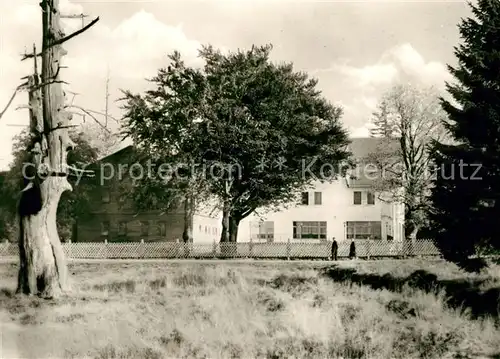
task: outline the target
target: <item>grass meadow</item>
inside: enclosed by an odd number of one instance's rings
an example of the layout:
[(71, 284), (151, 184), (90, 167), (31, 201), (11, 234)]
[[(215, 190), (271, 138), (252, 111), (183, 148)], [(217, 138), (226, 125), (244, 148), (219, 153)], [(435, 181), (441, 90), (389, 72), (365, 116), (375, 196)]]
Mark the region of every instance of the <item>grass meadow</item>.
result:
[(500, 358), (500, 328), (498, 321), (500, 270), (497, 264), (481, 274), (464, 274), (455, 266), (439, 260), (401, 260), (318, 262), (284, 261), (194, 261), (69, 263), (74, 293), (57, 301), (14, 296), (18, 264), (0, 263), (0, 358), (93, 358), (97, 359), (224, 358), (406, 358)]

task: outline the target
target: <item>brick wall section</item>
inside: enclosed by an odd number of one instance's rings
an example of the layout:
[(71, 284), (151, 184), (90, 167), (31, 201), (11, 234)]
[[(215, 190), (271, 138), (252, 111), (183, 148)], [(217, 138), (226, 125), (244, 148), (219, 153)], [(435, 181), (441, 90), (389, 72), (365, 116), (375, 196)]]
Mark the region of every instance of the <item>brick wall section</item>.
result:
[[(88, 219), (79, 221), (76, 242), (98, 242), (106, 239), (110, 242), (122, 242), (131, 241), (138, 242), (142, 239), (146, 242), (171, 241), (178, 239), (182, 240), (183, 226), (184, 223), (182, 214), (169, 214), (159, 215), (156, 213), (143, 213), (136, 215), (132, 213), (102, 213), (98, 214), (94, 214)], [(108, 237), (101, 234), (101, 222), (109, 221), (110, 225)], [(119, 235), (119, 223), (122, 221), (127, 222), (127, 230), (126, 235)], [(149, 221), (149, 231), (148, 235), (142, 235), (142, 221)], [(162, 236), (158, 227), (162, 221), (165, 225), (166, 232)]]

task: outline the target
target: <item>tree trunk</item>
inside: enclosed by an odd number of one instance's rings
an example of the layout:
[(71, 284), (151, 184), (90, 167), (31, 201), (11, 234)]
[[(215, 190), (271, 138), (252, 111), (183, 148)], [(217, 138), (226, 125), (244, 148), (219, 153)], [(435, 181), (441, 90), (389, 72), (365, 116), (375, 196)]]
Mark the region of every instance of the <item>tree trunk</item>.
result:
[(75, 217), (75, 219), (73, 223), (72, 230), (71, 241), (74, 242), (78, 242), (78, 217)]
[(230, 216), (229, 221), (229, 241), (236, 244), (237, 240), (239, 224), (241, 220), (239, 217), (232, 215), (234, 216)]
[(420, 229), (416, 225), (409, 223), (407, 228), (405, 228), (405, 255), (413, 256), (415, 253), (414, 249), (418, 231)]
[[(40, 4), (42, 8), (43, 26), (42, 71), (40, 83), (36, 71), (36, 54), (35, 58), (35, 75), (31, 77), (33, 86), (30, 87), (31, 131), (33, 138), (32, 149), (35, 168), (35, 176), (21, 194), (19, 205), (19, 221), (20, 225), (19, 240), (20, 266), (18, 280), (18, 292), (30, 295), (36, 294), (46, 297), (55, 297), (68, 290), (67, 266), (64, 253), (57, 230), (56, 217), (58, 204), (62, 193), (67, 190), (71, 190), (71, 186), (67, 180), (67, 153), (74, 145), (69, 137), (68, 130), (69, 113), (65, 111), (64, 95), (59, 78), (61, 59), (66, 53), (62, 46), (54, 44), (64, 36), (59, 24), (58, 0), (43, 0)], [(42, 102), (40, 107), (38, 87), (42, 90)]]
[(225, 201), (223, 208), (222, 215), (223, 213), (222, 222), (222, 230), (221, 235), (220, 242), (225, 243), (226, 243), (230, 241), (230, 215), (229, 204)]
[[(19, 208), (20, 220), (19, 246), (20, 260), (20, 266), (18, 280), (18, 293), (31, 295), (36, 294), (48, 298), (55, 297), (69, 290), (67, 279), (67, 267), (64, 252), (57, 232), (56, 219), (57, 208), (60, 196), (66, 188), (62, 182), (66, 179), (55, 177), (49, 177), (41, 183), (39, 188), (33, 188), (23, 192)], [(41, 208), (37, 214), (24, 210), (34, 203), (26, 203), (34, 200), (41, 200)]]
[(193, 221), (195, 204), (193, 198), (187, 195), (184, 201), (184, 220), (183, 239), (184, 243), (193, 243)]

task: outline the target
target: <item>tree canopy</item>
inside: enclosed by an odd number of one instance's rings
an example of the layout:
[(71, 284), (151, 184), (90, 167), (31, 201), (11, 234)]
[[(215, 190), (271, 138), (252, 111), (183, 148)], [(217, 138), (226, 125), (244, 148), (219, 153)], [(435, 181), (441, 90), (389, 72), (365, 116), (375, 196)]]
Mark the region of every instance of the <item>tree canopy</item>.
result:
[(498, 70), (500, 63), (500, 2), (492, 0), (479, 0), (476, 5), (470, 5), (474, 17), (463, 19), (459, 26), (462, 43), (454, 49), (459, 65), (448, 69), (455, 79), (454, 83), (447, 84), (447, 89), (453, 100), (442, 99), (442, 105), (448, 116), (445, 125), (456, 143), (450, 144), (439, 142), (434, 143), (434, 158), (437, 168), (432, 195), (433, 207), (432, 221), (436, 232), (437, 243), (446, 259), (463, 264), (469, 256), (475, 253), (478, 247), (490, 246), (500, 249), (500, 228), (497, 223), (500, 213), (500, 116), (500, 74)]
[(158, 71), (158, 75), (149, 81), (155, 88), (140, 95), (125, 91), (125, 134), (132, 137), (137, 147), (144, 151), (158, 163), (170, 163), (175, 168), (183, 167), (183, 171), (175, 171), (175, 178), (190, 182), (186, 185), (196, 194), (205, 193), (217, 199), (223, 212), (223, 227), (221, 241), (236, 241), (239, 222), (258, 208), (284, 205), (296, 199), (297, 193), (315, 180), (332, 180), (339, 171), (340, 165), (350, 156), (346, 149), (349, 142), (347, 133), (340, 123), (342, 110), (328, 102), (317, 88), (317, 81), (304, 73), (294, 71), (292, 63), (275, 64), (269, 59), (272, 47), (268, 46), (254, 46), (251, 50), (223, 53), (210, 46), (203, 47), (199, 54), (206, 64), (200, 69), (187, 67), (177, 52), (170, 56), (171, 64)]

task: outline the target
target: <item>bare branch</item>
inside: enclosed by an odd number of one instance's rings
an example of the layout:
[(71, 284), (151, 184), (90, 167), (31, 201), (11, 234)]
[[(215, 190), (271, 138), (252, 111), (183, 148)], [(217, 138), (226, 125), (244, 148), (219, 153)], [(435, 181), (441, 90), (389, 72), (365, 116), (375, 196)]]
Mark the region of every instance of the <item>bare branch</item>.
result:
[(80, 18), (87, 18), (88, 16), (89, 15), (81, 14), (71, 14), (67, 15), (61, 14), (60, 17), (61, 18), (73, 19)]
[(88, 109), (84, 109), (81, 107), (77, 105), (69, 105), (66, 107), (69, 107), (79, 109), (83, 111), (88, 111), (86, 112), (94, 113), (99, 115), (106, 116), (111, 119), (115, 121), (115, 122), (119, 124), (120, 122), (120, 121), (112, 116), (108, 115), (110, 114), (107, 115), (104, 113), (97, 111)]
[[(60, 45), (74, 37), (86, 31), (87, 30), (99, 21), (99, 16), (92, 21), (88, 24), (82, 28), (50, 44), (44, 51), (46, 51), (53, 47), (53, 46)], [(31, 54), (24, 54), (24, 55), (21, 60), (22, 61), (26, 60), (27, 59), (35, 57), (35, 55)], [(36, 56), (41, 56), (43, 55), (43, 51), (41, 52), (36, 54)]]
[[(105, 126), (90, 112), (82, 107), (78, 106), (71, 106), (80, 110), (90, 117), (100, 126), (109, 133), (111, 133), (111, 131)], [(84, 116), (85, 115), (78, 113), (74, 113), (76, 114)]]
[(17, 87), (12, 95), (10, 99), (5, 107), (1, 113), (0, 111), (0, 120), (9, 108), (18, 92), (22, 90), (28, 83), (29, 82), (25, 82)]
[(29, 127), (29, 125), (17, 124), (6, 124), (7, 126), (16, 127)]
[(59, 126), (49, 129), (48, 133), (49, 132), (51, 132), (62, 129), (78, 127), (78, 125), (64, 125), (66, 126), (59, 125)]
[(43, 83), (40, 84), (36, 86), (29, 89), (30, 92), (36, 91), (37, 90), (45, 86), (46, 86), (57, 83), (65, 84), (69, 84), (67, 82), (60, 80), (51, 80), (51, 81)]
[(87, 30), (99, 21), (99, 17), (96, 18), (88, 24), (79, 30), (76, 31), (71, 34), (64, 37), (58, 40), (51, 44), (51, 46), (60, 45), (65, 42), (78, 35), (86, 31)]
[(26, 104), (22, 105), (21, 105), (17, 107), (16, 107), (15, 111), (23, 109), (32, 109), (32, 107), (30, 105)]
[(68, 91), (66, 91), (74, 96), (72, 97), (70, 105), (66, 107), (71, 107), (73, 104), (74, 100), (77, 95), (79, 95), (79, 94), (74, 92)]

